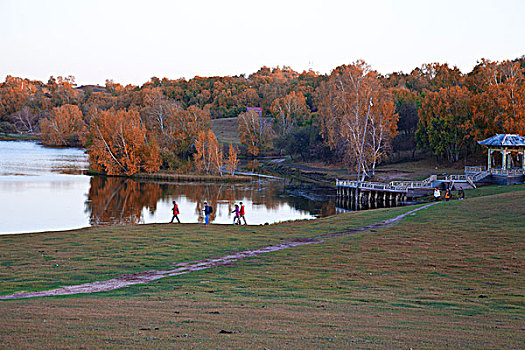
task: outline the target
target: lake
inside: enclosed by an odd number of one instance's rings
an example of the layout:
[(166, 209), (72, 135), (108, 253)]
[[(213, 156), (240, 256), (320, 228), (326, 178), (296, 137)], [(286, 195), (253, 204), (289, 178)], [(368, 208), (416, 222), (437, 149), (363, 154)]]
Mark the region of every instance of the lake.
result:
[(90, 176), (85, 175), (89, 165), (88, 158), (82, 149), (66, 148), (49, 148), (32, 141), (0, 141), (0, 234), (22, 233), (65, 230), (98, 225), (165, 223), (170, 221), (172, 201), (177, 201), (181, 212), (179, 216), (182, 223), (203, 223), (202, 204), (205, 199), (215, 208), (210, 220), (214, 224), (231, 224), (233, 219), (231, 212), (235, 204), (241, 201), (245, 204), (247, 224), (262, 224), (332, 215), (341, 210), (336, 208), (335, 190), (314, 185), (285, 179), (260, 178), (248, 183), (228, 184), (176, 183), (164, 183), (156, 181), (139, 181), (116, 177)]

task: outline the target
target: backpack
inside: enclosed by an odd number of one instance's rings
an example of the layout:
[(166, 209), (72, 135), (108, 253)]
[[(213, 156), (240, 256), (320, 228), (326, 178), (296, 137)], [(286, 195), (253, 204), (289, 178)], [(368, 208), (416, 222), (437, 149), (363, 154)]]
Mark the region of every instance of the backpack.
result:
[(212, 206), (208, 206), (208, 212), (209, 214), (213, 213), (213, 207)]

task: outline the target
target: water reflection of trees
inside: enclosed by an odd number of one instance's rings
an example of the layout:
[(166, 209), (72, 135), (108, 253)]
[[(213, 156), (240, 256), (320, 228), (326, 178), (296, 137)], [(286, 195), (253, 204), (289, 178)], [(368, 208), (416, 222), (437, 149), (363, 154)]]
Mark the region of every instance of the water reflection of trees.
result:
[(157, 203), (162, 200), (169, 203), (173, 200), (184, 197), (195, 204), (195, 213), (200, 223), (204, 221), (203, 205), (204, 201), (215, 208), (209, 220), (213, 221), (218, 214), (218, 209), (223, 210), (226, 203), (229, 213), (233, 210), (234, 204), (240, 201), (250, 202), (256, 206), (262, 206), (268, 210), (278, 210), (284, 202), (295, 208), (322, 216), (335, 215), (335, 201), (310, 197), (316, 188), (309, 185), (292, 183), (288, 180), (278, 181), (255, 181), (250, 183), (234, 184), (180, 183), (139, 182), (124, 178), (95, 176), (91, 178), (91, 183), (86, 208), (90, 213), (90, 221), (92, 225), (105, 224), (116, 224), (139, 223), (143, 221), (142, 212), (144, 208), (148, 208), (152, 214), (156, 211)]
[[(183, 196), (194, 202), (201, 204), (206, 201), (213, 206), (216, 207), (218, 203), (226, 203), (230, 206), (244, 199), (249, 199), (255, 205), (263, 205), (268, 209), (274, 209), (278, 208), (279, 204), (283, 202), (283, 198), (278, 198), (275, 196), (276, 184), (267, 184), (258, 186), (256, 181), (251, 183), (235, 184), (208, 184), (200, 183), (162, 184), (162, 198), (167, 199)], [(201, 207), (197, 207), (196, 210), (202, 209)]]
[(86, 205), (87, 209), (90, 213), (90, 222), (92, 225), (105, 224), (119, 224), (140, 223), (142, 220), (142, 212), (143, 208), (148, 208), (152, 213), (156, 211), (157, 203), (161, 197), (161, 189), (158, 184), (137, 182), (129, 179), (112, 177), (104, 177), (96, 176), (91, 178), (90, 183), (90, 188)]

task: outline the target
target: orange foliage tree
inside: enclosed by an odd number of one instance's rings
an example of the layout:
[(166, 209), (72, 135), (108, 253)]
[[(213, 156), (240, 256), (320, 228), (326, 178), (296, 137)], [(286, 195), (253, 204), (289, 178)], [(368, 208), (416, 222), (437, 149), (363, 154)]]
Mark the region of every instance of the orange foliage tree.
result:
[[(185, 111), (177, 106), (172, 106), (169, 110), (167, 117), (164, 135), (167, 139), (166, 147), (168, 147), (177, 154), (185, 155), (189, 154), (190, 150), (195, 143), (200, 132), (208, 128), (210, 123), (210, 114), (208, 109), (202, 109), (195, 105), (188, 107)], [(163, 145), (165, 144), (163, 140)]]
[(479, 140), (493, 135), (497, 133), (512, 133), (525, 134), (525, 69), (516, 62), (504, 61), (500, 63), (482, 60), (469, 75), (467, 80), (469, 87), (474, 93), (471, 102), (472, 113), (471, 126), (471, 132), (475, 139)]
[(9, 120), (14, 130), (20, 133), (33, 133), (38, 131), (39, 119), (45, 112), (46, 105), (45, 99), (41, 91), (41, 82), (34, 81), (17, 77), (13, 77), (8, 75), (4, 83), (0, 84), (0, 122), (4, 123)]
[(302, 93), (297, 93), (293, 91), (289, 93), (289, 94), (282, 98), (278, 98), (272, 103), (271, 110), (275, 117), (280, 134), (285, 135), (297, 124), (304, 122), (309, 111), (305, 98)]
[(371, 154), (371, 174), (375, 176), (375, 169), (377, 164), (387, 157), (388, 151), (391, 150), (393, 138), (398, 134), (398, 125), (399, 116), (396, 112), (396, 110), (391, 89), (380, 89), (372, 94), (374, 108), (370, 108), (369, 117), (369, 128), (367, 131), (367, 137)]
[(239, 132), (239, 136), (242, 144), (248, 148), (248, 152), (254, 156), (258, 155), (259, 151), (268, 147), (274, 135), (273, 131), (269, 122), (266, 120), (260, 117), (258, 113), (254, 111), (249, 111), (240, 114), (238, 120), (239, 124), (238, 128)]
[(78, 104), (80, 97), (80, 92), (75, 89), (75, 77), (70, 75), (71, 76), (65, 77), (59, 76), (55, 78), (52, 76), (50, 77), (46, 86), (49, 91), (51, 95), (51, 101), (54, 106), (60, 106), (66, 104)]
[(450, 161), (458, 161), (462, 148), (469, 139), (469, 123), (471, 115), (470, 106), (471, 92), (465, 87), (454, 86), (447, 88), (443, 88), (435, 92), (428, 91), (421, 102), (421, 110), (419, 126), (416, 136), (420, 145), (429, 148), (437, 155), (444, 156)]
[(352, 64), (340, 66), (333, 71), (326, 82), (322, 84), (319, 90), (321, 121), (321, 131), (323, 136), (330, 148), (345, 156), (347, 163), (362, 173), (363, 180), (371, 170), (373, 174), (376, 163), (385, 155), (385, 150), (389, 148), (392, 138), (396, 135), (398, 118), (390, 91), (382, 86), (377, 72), (372, 70), (364, 61), (358, 61)]
[(141, 107), (141, 117), (151, 135), (157, 139), (164, 166), (176, 168), (180, 168), (184, 158), (188, 157), (193, 149), (199, 133), (209, 127), (210, 117), (208, 108), (202, 109), (195, 105), (189, 107), (185, 109), (178, 102), (168, 99), (159, 87), (149, 87), (140, 92), (139, 100)]
[(108, 111), (102, 111), (92, 118), (90, 125), (90, 133), (91, 143), (88, 148), (91, 164), (94, 170), (112, 175), (122, 174), (131, 175), (142, 171), (149, 172), (158, 171), (160, 164), (160, 157), (158, 147), (153, 140), (148, 141), (145, 125), (144, 127), (141, 122), (138, 111), (132, 110), (116, 110), (111, 109)]
[(200, 132), (195, 145), (196, 149), (196, 153), (194, 155), (195, 165), (198, 171), (206, 174), (215, 173), (222, 175), (223, 155), (222, 151), (219, 147), (218, 142), (215, 135), (211, 129), (207, 129)]
[(5, 82), (0, 85), (0, 114), (8, 116), (22, 109), (26, 105), (30, 95), (36, 91), (36, 89), (32, 83), (26, 79), (15, 77), (8, 75), (6, 78)]
[(230, 175), (234, 175), (235, 172), (238, 166), (239, 161), (238, 156), (238, 148), (230, 144), (229, 146), (228, 157), (225, 163), (226, 163), (226, 170)]
[(81, 146), (85, 145), (87, 128), (83, 120), (82, 111), (75, 105), (66, 104), (60, 107), (53, 108), (50, 114), (49, 118), (41, 119), (40, 122), (40, 126), (43, 142), (46, 145), (59, 146)]

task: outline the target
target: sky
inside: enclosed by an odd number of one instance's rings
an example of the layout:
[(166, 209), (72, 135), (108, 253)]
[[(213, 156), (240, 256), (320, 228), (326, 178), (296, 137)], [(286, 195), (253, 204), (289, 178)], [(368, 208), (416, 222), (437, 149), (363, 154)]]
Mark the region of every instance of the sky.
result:
[(382, 74), (400, 71), (409, 72), (425, 63), (439, 62), (457, 66), (465, 73), (469, 72), (482, 57), (496, 61), (515, 58), (525, 55), (525, 0), (391, 0), (303, 1), (167, 0), (0, 0), (0, 80), (9, 75), (45, 81), (51, 76), (75, 76), (77, 84), (104, 84), (107, 78), (123, 84), (141, 85), (153, 77), (174, 79), (198, 76), (228, 76), (253, 73), (261, 67), (289, 66), (299, 72), (310, 69), (325, 74), (338, 66), (362, 59)]

